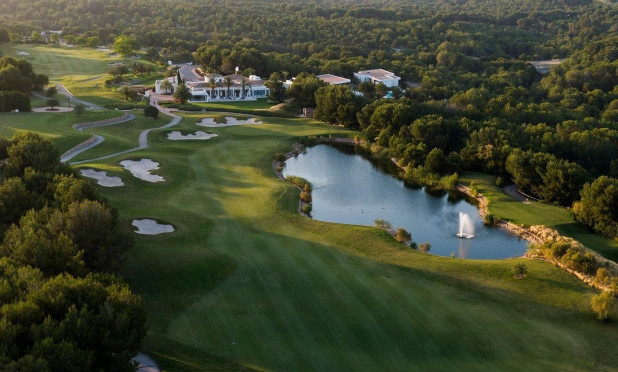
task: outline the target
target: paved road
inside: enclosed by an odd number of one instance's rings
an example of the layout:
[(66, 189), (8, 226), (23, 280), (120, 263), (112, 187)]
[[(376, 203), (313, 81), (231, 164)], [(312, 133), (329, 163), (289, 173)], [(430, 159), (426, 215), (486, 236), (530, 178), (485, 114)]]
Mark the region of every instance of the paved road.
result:
[(61, 94), (71, 98), (71, 103), (74, 104), (80, 103), (84, 105), (89, 109), (96, 110), (103, 109), (102, 107), (76, 98), (61, 84), (56, 84), (57, 89), (59, 94)]

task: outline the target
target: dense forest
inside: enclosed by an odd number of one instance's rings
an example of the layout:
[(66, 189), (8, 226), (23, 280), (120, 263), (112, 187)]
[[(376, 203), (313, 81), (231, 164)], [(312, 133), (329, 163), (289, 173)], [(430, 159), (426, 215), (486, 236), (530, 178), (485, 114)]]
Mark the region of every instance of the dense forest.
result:
[[(116, 212), (99, 193), (93, 184), (81, 178), (76, 170), (60, 162), (60, 156), (50, 141), (30, 132), (22, 132), (9, 139), (0, 137), (0, 371), (134, 371), (130, 358), (135, 355), (145, 334), (145, 314), (140, 297), (132, 293), (127, 284), (117, 275), (126, 251), (132, 244), (131, 235), (121, 229)], [(26, 103), (30, 109), (30, 91), (46, 84), (47, 77), (35, 73), (28, 62), (4, 56), (0, 62), (0, 107), (16, 108), (12, 104)]]
[[(394, 99), (382, 99), (386, 87), (357, 84), (364, 97), (353, 94), (348, 88), (324, 87), (310, 78), (299, 79), (288, 93), (300, 106), (316, 104), (317, 119), (360, 129), (382, 155), (397, 158), (406, 169), (409, 183), (444, 185), (443, 175), (470, 170), (480, 170), (498, 175), (499, 185), (514, 182), (524, 193), (548, 202), (572, 207), (578, 220), (609, 236), (618, 236), (618, 194), (600, 196), (594, 182), (615, 184), (618, 173), (618, 13), (615, 4), (583, 0), (447, 1), (243, 1), (231, 3), (220, 1), (90, 1), (60, 0), (52, 4), (38, 0), (10, 0), (0, 3), (2, 38), (17, 41), (44, 42), (40, 30), (62, 30), (65, 42), (83, 45), (112, 44), (119, 35), (137, 41), (151, 59), (197, 62), (206, 71), (230, 74), (239, 65), (244, 74), (271, 76), (271, 86), (281, 86), (281, 80), (301, 74), (330, 73), (351, 78), (354, 71), (370, 68), (384, 68), (401, 76), (403, 84), (391, 92)], [(553, 58), (565, 59), (547, 75), (540, 75), (528, 61)], [(284, 98), (279, 90), (275, 100)]]

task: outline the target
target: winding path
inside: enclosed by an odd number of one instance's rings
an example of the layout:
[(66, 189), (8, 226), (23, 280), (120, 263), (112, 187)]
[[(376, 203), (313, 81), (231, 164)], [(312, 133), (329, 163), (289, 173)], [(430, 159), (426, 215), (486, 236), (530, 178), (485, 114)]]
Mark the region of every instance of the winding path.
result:
[(176, 125), (181, 121), (181, 117), (172, 113), (168, 110), (161, 107), (157, 104), (153, 105), (161, 112), (167, 115), (172, 117), (172, 119), (169, 123), (164, 125), (160, 127), (147, 129), (141, 132), (140, 133), (138, 139), (138, 147), (133, 148), (125, 150), (115, 153), (99, 157), (70, 163), (71, 164), (79, 164), (96, 161), (102, 160), (144, 149), (148, 147), (148, 135), (152, 130), (169, 128)]
[[(104, 141), (104, 137), (98, 135), (94, 135), (91, 138), (77, 145), (61, 155), (60, 161), (65, 163), (77, 155), (96, 146)], [(84, 131), (84, 129), (119, 124), (135, 119), (135, 115), (126, 113), (120, 117), (94, 122), (81, 123), (73, 125), (73, 128), (79, 131)]]
[(56, 87), (58, 91), (58, 93), (70, 98), (72, 103), (80, 103), (86, 106), (88, 109), (97, 110), (103, 109), (103, 107), (75, 98), (70, 91), (63, 86), (65, 85), (60, 84), (56, 84)]

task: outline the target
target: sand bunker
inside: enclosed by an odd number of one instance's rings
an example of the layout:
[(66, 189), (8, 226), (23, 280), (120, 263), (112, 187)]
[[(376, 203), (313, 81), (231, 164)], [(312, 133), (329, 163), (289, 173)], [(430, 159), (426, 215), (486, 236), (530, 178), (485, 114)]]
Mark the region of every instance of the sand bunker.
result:
[(128, 160), (121, 161), (120, 164), (132, 173), (135, 177), (143, 180), (149, 182), (153, 183), (165, 181), (164, 177), (158, 175), (154, 175), (149, 172), (153, 170), (159, 169), (159, 163), (153, 161), (149, 159), (142, 159), (138, 161)]
[(173, 131), (169, 133), (168, 134), (168, 139), (171, 140), (206, 140), (217, 136), (217, 134), (203, 132), (201, 131), (197, 131), (193, 134), (188, 134), (184, 135), (179, 131)]
[(80, 172), (83, 176), (95, 179), (99, 185), (106, 187), (116, 187), (125, 186), (121, 178), (116, 176), (107, 176), (106, 171), (97, 171), (93, 169), (81, 169)]
[(16, 54), (18, 55), (22, 55), (27, 56), (31, 54), (29, 52), (21, 51), (17, 51)]
[(160, 224), (156, 221), (151, 219), (143, 219), (139, 220), (135, 218), (132, 223), (133, 226), (137, 227), (136, 233), (146, 235), (156, 235), (164, 233), (170, 233), (174, 231), (174, 226), (167, 224)]
[(219, 124), (215, 122), (214, 118), (210, 117), (206, 118), (203, 118), (201, 122), (196, 123), (197, 125), (205, 127), (221, 127), (241, 125), (255, 125), (262, 124), (262, 122), (258, 121), (254, 118), (250, 118), (245, 120), (238, 119), (234, 117), (225, 117), (226, 123)]

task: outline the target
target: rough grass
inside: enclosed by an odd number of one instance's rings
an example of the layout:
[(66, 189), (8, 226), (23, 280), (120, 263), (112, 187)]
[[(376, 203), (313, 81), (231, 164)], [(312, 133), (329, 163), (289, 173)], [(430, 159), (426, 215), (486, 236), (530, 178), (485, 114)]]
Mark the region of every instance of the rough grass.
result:
[(598, 252), (605, 257), (614, 261), (618, 262), (618, 241), (607, 238), (592, 232), (584, 226), (575, 221), (566, 209), (538, 202), (533, 202), (525, 204), (516, 200), (495, 186), (495, 177), (487, 174), (470, 172), (457, 180), (467, 186), (473, 181), (479, 191), (490, 200), (490, 212), (502, 219), (527, 226), (536, 225), (544, 225), (555, 229), (562, 234), (574, 238), (586, 246)]
[[(618, 362), (618, 333), (615, 323), (599, 325), (590, 313), (589, 300), (595, 292), (572, 276), (544, 262), (521, 259), (494, 261), (456, 260), (417, 253), (394, 242), (387, 232), (376, 228), (330, 224), (303, 218), (296, 213), (298, 190), (275, 176), (271, 168), (274, 153), (287, 151), (298, 136), (325, 134), (339, 129), (306, 120), (264, 119), (266, 125), (207, 129), (220, 135), (209, 141), (167, 141), (165, 135), (168, 130), (198, 130), (194, 123), (204, 114), (190, 114), (175, 128), (152, 132), (150, 149), (129, 156), (160, 161), (164, 183), (148, 184), (117, 168), (118, 158), (101, 165), (122, 175), (127, 187), (103, 190), (128, 225), (133, 217), (162, 218), (175, 224), (176, 233), (150, 237), (138, 235), (124, 270), (135, 291), (143, 295), (149, 314), (149, 332), (143, 347), (171, 371), (234, 370), (240, 369), (277, 370), (395, 370), (612, 370)], [(524, 261), (530, 272), (524, 280), (513, 279), (511, 265)]]

